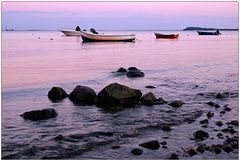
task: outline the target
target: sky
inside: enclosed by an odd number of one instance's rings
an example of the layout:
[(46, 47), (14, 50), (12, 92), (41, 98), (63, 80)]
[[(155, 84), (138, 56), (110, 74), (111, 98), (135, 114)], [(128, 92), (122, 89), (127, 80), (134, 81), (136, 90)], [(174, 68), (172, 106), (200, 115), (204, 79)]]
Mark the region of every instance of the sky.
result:
[(82, 29), (94, 28), (98, 30), (181, 30), (190, 26), (224, 28), (238, 28), (238, 2), (2, 2), (2, 29), (29, 30), (29, 29), (36, 30), (49, 30), (74, 29), (78, 25)]

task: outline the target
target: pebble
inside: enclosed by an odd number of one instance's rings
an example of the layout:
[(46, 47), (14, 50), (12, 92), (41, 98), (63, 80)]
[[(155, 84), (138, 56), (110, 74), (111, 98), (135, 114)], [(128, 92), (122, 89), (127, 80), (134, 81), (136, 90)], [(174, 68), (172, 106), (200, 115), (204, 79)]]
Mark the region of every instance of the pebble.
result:
[(223, 125), (222, 121), (217, 121), (215, 124), (220, 127)]
[(190, 156), (196, 155), (198, 153), (193, 149), (191, 149), (187, 151)]
[(140, 155), (144, 152), (142, 151), (144, 150), (136, 148), (132, 150), (131, 149), (131, 153), (134, 155)]
[(200, 121), (200, 124), (208, 124), (208, 122), (209, 124), (208, 119), (203, 119), (205, 120)]
[(210, 112), (209, 112), (206, 114), (208, 118), (210, 118), (214, 116), (214, 113)]

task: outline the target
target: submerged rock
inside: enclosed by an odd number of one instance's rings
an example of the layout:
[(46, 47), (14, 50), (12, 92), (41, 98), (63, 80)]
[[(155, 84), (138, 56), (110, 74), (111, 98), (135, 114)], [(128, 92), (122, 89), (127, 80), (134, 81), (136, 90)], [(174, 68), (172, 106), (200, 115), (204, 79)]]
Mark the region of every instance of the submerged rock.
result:
[(31, 120), (33, 121), (44, 120), (56, 117), (58, 114), (54, 109), (50, 108), (46, 109), (40, 110), (35, 110), (27, 112), (24, 113), (19, 116), (23, 117), (25, 119)]
[(53, 101), (56, 101), (61, 100), (68, 96), (68, 95), (64, 89), (60, 87), (52, 87), (52, 88), (48, 93), (48, 98)]
[(228, 112), (232, 110), (230, 109), (232, 108), (226, 107), (225, 106), (224, 111)]
[(172, 153), (169, 158), (170, 159), (175, 159), (175, 160), (179, 159), (178, 155), (174, 153)]
[(176, 100), (169, 103), (169, 105), (173, 107), (181, 107), (184, 103), (184, 102), (180, 100)]
[(197, 153), (194, 149), (190, 149), (187, 151), (190, 156), (196, 155)]
[(193, 136), (195, 137), (193, 138), (200, 140), (198, 139), (203, 140), (209, 137), (209, 134), (206, 132), (201, 130), (197, 130), (199, 131), (194, 132)]
[(196, 151), (202, 153), (205, 151), (205, 146), (203, 145), (201, 145), (197, 147)]
[(160, 145), (158, 141), (156, 140), (152, 140), (154, 141), (149, 141), (141, 144), (138, 146), (142, 146), (142, 147), (154, 150), (159, 149)]
[(200, 124), (208, 124), (208, 122), (209, 124), (208, 119), (203, 119), (205, 120), (200, 121)]
[(143, 152), (143, 150), (138, 148), (134, 148), (136, 149), (132, 149), (131, 152), (133, 155), (141, 155)]
[(144, 87), (147, 88), (152, 89), (157, 87), (149, 85)]
[(112, 83), (107, 86), (99, 92), (96, 98), (96, 103), (99, 105), (111, 106), (120, 105), (133, 105), (139, 102), (142, 95), (142, 92), (139, 90), (128, 87), (117, 83)]
[(221, 106), (211, 101), (206, 103), (210, 106), (216, 107), (214, 108), (219, 108)]

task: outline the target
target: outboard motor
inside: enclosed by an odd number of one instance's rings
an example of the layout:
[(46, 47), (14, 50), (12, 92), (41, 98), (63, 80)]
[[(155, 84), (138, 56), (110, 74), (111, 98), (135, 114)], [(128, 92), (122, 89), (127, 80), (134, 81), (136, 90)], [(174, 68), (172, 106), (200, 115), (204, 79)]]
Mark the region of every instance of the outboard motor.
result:
[(95, 34), (99, 34), (98, 33), (94, 28), (91, 28), (90, 31), (91, 32)]

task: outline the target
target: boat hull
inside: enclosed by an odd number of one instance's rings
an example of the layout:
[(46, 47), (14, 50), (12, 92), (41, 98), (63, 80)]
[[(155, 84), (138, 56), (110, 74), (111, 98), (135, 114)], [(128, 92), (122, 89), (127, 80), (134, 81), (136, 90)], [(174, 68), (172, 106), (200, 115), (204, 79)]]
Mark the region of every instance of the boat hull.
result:
[(92, 34), (84, 32), (83, 31), (81, 36), (84, 43), (85, 42), (130, 42), (135, 40), (135, 35), (110, 35), (96, 34)]
[(78, 31), (70, 30), (61, 30), (62, 33), (66, 36), (77, 36), (78, 37), (82, 35), (82, 32)]
[(197, 31), (199, 35), (219, 35), (219, 33), (215, 32), (203, 32)]
[(171, 34), (167, 35), (165, 34), (155, 33), (156, 38), (159, 39), (177, 39), (179, 36), (179, 34)]

